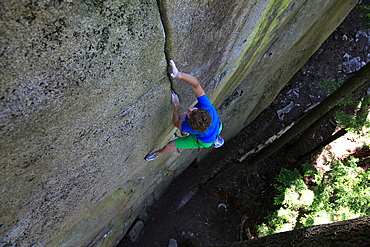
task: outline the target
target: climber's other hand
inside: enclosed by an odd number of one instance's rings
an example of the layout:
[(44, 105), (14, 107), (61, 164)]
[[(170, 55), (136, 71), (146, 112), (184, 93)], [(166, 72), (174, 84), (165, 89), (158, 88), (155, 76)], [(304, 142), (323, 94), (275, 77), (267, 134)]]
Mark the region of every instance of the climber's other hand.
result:
[(171, 92), (172, 100), (172, 101), (175, 106), (179, 106), (180, 104), (179, 99), (177, 94), (172, 90)]

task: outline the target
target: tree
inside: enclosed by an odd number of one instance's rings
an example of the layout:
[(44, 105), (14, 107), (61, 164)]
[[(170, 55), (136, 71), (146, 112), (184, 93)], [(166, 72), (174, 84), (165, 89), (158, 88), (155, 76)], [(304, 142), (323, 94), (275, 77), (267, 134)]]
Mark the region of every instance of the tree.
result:
[[(279, 233), (256, 239), (232, 243), (218, 246), (219, 247), (243, 247), (266, 246), (270, 247), (285, 246), (313, 246), (317, 247), (324, 246), (330, 246), (361, 247), (370, 246), (370, 238), (369, 234), (370, 230), (370, 216), (367, 216), (350, 220), (337, 222), (329, 224), (319, 225), (298, 229), (291, 231)], [(187, 245), (190, 246), (196, 247), (196, 245)]]
[(248, 166), (252, 168), (275, 152), (293, 138), (299, 135), (303, 131), (307, 129), (312, 125), (319, 120), (320, 121), (330, 118), (339, 103), (350, 95), (354, 94), (370, 82), (370, 63), (369, 63), (353, 74), (351, 78), (350, 78), (345, 82), (335, 91), (309, 112), (304, 116), (295, 124), (288, 130), (279, 138), (268, 146), (259, 152), (248, 162)]

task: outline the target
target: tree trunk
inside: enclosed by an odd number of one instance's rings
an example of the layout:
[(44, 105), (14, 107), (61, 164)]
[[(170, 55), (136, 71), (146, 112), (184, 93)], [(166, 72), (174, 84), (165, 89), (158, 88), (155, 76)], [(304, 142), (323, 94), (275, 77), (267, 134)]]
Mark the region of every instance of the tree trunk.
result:
[[(305, 142), (305, 140), (311, 136), (322, 124), (332, 117), (335, 113), (340, 107), (338, 104), (322, 116), (306, 130), (302, 133), (298, 140), (289, 148), (289, 154), (295, 154)], [(357, 112), (356, 117), (358, 123), (361, 127), (364, 125), (369, 112), (369, 99), (368, 101), (369, 96), (366, 91), (362, 100), (361, 109)], [(328, 144), (346, 134), (348, 132), (344, 129), (341, 129), (340, 131), (333, 135), (328, 138), (311, 150), (300, 156), (297, 160), (298, 161), (303, 158), (319, 150), (324, 147)]]
[(269, 235), (261, 238), (221, 245), (218, 247), (245, 247), (264, 246), (268, 247), (303, 246), (312, 247), (310, 246), (318, 247), (323, 246), (327, 247), (332, 246), (339, 247), (343, 246), (348, 247), (361, 247), (370, 246), (370, 216), (328, 224), (312, 226), (285, 232)]
[(298, 158), (298, 161), (320, 150), (324, 147), (337, 139), (341, 137), (347, 133), (346, 129), (341, 129), (336, 133), (325, 140), (316, 146), (316, 147), (302, 155)]
[(326, 113), (324, 114), (307, 128), (300, 136), (297, 141), (292, 144), (291, 145), (288, 149), (289, 149), (289, 156), (298, 152), (305, 143), (307, 139), (313, 135), (317, 129), (329, 119), (333, 117), (335, 113), (335, 112), (341, 107), (337, 105), (330, 110)]
[(358, 71), (354, 73), (352, 77), (348, 79), (345, 83), (334, 92), (330, 95), (317, 106), (309, 112), (303, 117), (291, 128), (278, 139), (262, 150), (253, 157), (248, 163), (248, 167), (252, 168), (275, 152), (294, 137), (298, 135), (301, 132), (305, 130), (312, 124), (318, 120), (321, 116), (325, 114), (333, 108), (340, 102), (348, 96), (356, 92), (366, 85), (370, 80), (370, 62)]

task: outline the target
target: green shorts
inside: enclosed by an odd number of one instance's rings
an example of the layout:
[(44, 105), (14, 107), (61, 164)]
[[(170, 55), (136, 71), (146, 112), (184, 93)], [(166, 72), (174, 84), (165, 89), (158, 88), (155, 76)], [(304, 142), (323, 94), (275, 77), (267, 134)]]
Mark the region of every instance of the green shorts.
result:
[(176, 139), (175, 142), (177, 148), (187, 149), (191, 149), (206, 148), (211, 147), (213, 143), (205, 143), (194, 136), (196, 135), (191, 134), (190, 135)]

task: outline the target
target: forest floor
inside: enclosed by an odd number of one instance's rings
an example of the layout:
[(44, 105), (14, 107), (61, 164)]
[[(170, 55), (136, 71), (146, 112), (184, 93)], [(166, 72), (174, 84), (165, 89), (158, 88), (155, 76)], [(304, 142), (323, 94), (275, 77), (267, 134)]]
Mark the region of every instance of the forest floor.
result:
[[(176, 180), (172, 182), (169, 188), (155, 204), (150, 212), (142, 230), (134, 243), (126, 237), (117, 245), (121, 247), (167, 247), (171, 239), (176, 239), (178, 246), (185, 246), (187, 240), (199, 245), (216, 245), (248, 239), (246, 232), (250, 231), (250, 236), (257, 237), (256, 226), (265, 221), (264, 217), (277, 208), (273, 203), (275, 194), (274, 185), (276, 176), (282, 168), (291, 169), (296, 168), (301, 169), (301, 164), (288, 160), (286, 154), (289, 149), (289, 144), (259, 164), (257, 170), (252, 171), (248, 170), (248, 158), (241, 163), (237, 161), (243, 155), (264, 142), (284, 128), (300, 118), (308, 108), (322, 101), (327, 95), (326, 90), (319, 86), (319, 82), (328, 79), (344, 81), (350, 77), (354, 67), (370, 61), (370, 30), (366, 30), (365, 20), (359, 16), (370, 12), (356, 6), (344, 21), (322, 45), (285, 87), (270, 106), (266, 109), (250, 124), (232, 139), (225, 143), (223, 147), (212, 152), (200, 162), (193, 162)], [(314, 135), (304, 144), (304, 150), (300, 150), (292, 156), (299, 156), (333, 134), (337, 127), (332, 122), (328, 121), (318, 129)], [(305, 162), (315, 163), (316, 155), (311, 155)], [(360, 5), (370, 5), (370, 0), (360, 1)], [(285, 114), (279, 116), (277, 112), (283, 109), (287, 110)]]

